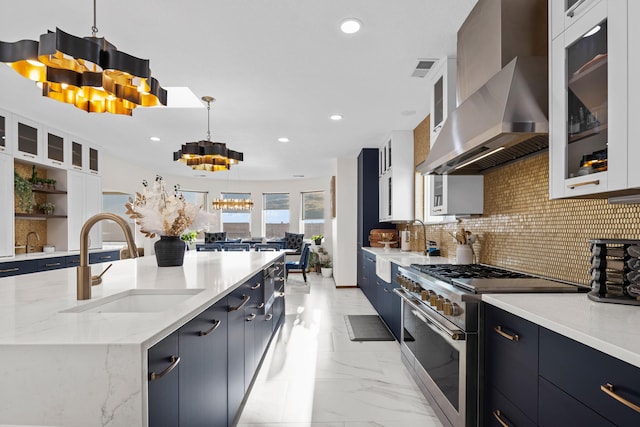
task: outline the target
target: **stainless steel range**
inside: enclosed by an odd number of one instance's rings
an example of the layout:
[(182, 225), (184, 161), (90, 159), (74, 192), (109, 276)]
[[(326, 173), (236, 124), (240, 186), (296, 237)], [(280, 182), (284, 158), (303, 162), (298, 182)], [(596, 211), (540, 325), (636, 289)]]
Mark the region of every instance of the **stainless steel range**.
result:
[(426, 265), (412, 264), (410, 268), (400, 267), (395, 280), (403, 287), (393, 290), (403, 298), (401, 347), (402, 359), (434, 408), (444, 425), (457, 426), (478, 426), (478, 413), (479, 407), (478, 392), (480, 368), (479, 363), (479, 293), (568, 292), (589, 291), (587, 287), (582, 288), (569, 284), (481, 264), (458, 265), (452, 264), (430, 264)]

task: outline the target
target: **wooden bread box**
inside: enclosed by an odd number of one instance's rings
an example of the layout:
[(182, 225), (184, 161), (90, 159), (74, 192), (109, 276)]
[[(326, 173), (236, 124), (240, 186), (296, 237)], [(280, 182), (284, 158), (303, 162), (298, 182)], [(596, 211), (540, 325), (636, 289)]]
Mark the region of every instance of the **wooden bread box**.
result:
[(393, 233), (393, 237), (391, 241), (396, 242), (390, 245), (391, 248), (398, 248), (399, 246), (398, 231), (395, 229), (372, 229), (370, 232), (369, 239), (370, 247), (384, 247), (384, 244), (381, 243), (382, 238), (381, 235), (383, 233)]

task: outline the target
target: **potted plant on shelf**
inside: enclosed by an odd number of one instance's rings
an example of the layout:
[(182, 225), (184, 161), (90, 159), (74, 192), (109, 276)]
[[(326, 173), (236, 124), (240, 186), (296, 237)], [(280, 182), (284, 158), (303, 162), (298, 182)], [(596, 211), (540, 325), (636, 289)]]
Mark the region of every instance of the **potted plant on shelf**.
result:
[(311, 238), (311, 239), (314, 243), (314, 244), (318, 246), (321, 245), (323, 239), (323, 235), (313, 235)]
[(48, 215), (53, 215), (53, 214), (55, 210), (55, 204), (54, 204), (50, 202), (45, 202), (47, 203), (42, 203), (38, 205), (38, 208), (43, 214)]
[(35, 200), (32, 189), (31, 183), (25, 178), (21, 176), (18, 172), (14, 170), (14, 187), (15, 193), (17, 200), (17, 206), (20, 211), (28, 213), (31, 213), (33, 209), (33, 205), (35, 204)]

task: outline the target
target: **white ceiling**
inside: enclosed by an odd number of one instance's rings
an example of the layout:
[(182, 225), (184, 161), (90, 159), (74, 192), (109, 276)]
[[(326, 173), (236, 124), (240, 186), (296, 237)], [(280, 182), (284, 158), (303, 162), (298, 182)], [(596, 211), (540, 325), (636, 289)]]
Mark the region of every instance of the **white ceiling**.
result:
[[(126, 53), (150, 60), (152, 72), (164, 87), (188, 86), (196, 96), (210, 95), (217, 99), (211, 110), (211, 138), (244, 153), (245, 161), (227, 173), (207, 174), (207, 179), (290, 179), (293, 175), (326, 176), (334, 173), (335, 158), (356, 157), (361, 148), (381, 145), (390, 130), (413, 129), (430, 112), (427, 80), (410, 76), (420, 58), (438, 58), (455, 54), (456, 32), (477, 0), (174, 0), (98, 0), (97, 15), (98, 34)], [(137, 108), (132, 117), (88, 113), (41, 96), (39, 89), (8, 67), (0, 65), (0, 106), (96, 143), (115, 155), (126, 155), (164, 175), (195, 176), (195, 171), (172, 161), (172, 154), (185, 142), (206, 139), (207, 108)], [(91, 36), (92, 0), (15, 0), (0, 13), (0, 41), (38, 40), (40, 34), (57, 28), (79, 37)], [(354, 16), (362, 21), (363, 29), (355, 35), (345, 35), (338, 30), (341, 19)], [(328, 116), (337, 112), (345, 117), (340, 123), (329, 120)], [(160, 136), (161, 142), (150, 142), (149, 136)], [(289, 137), (287, 144), (277, 142), (278, 137)]]

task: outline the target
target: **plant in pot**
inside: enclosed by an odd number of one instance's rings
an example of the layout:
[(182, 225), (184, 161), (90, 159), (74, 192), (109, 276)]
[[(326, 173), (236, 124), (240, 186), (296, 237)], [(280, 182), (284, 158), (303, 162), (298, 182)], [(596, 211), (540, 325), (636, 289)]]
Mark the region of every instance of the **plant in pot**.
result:
[(328, 278), (332, 276), (332, 261), (330, 255), (326, 253), (325, 253), (320, 256), (320, 259), (321, 273), (323, 277)]
[(47, 203), (42, 203), (38, 205), (38, 208), (43, 214), (48, 215), (53, 215), (53, 214), (55, 210), (55, 204), (54, 204), (50, 202), (45, 202)]
[(15, 193), (17, 200), (17, 206), (19, 210), (27, 213), (31, 213), (33, 209), (33, 205), (35, 204), (35, 200), (31, 184), (27, 179), (23, 177), (14, 170), (14, 187)]
[(196, 231), (190, 231), (183, 233), (181, 236), (181, 240), (183, 240), (186, 244), (187, 250), (192, 249), (198, 234)]
[(321, 245), (323, 239), (323, 235), (313, 235), (311, 238), (311, 239), (315, 244), (316, 245)]

